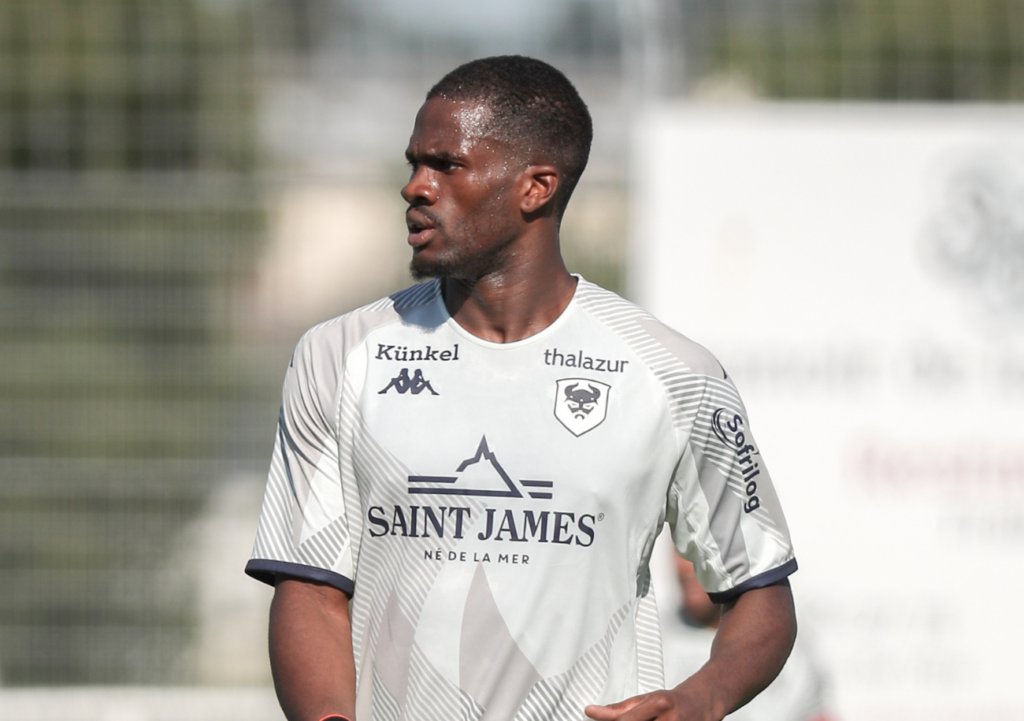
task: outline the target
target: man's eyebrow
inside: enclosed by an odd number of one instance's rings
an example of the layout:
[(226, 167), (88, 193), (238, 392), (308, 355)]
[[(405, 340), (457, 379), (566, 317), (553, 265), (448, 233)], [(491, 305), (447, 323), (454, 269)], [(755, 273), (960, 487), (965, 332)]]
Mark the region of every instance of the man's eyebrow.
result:
[(418, 153), (413, 153), (412, 151), (406, 150), (405, 156), (408, 162), (412, 162), (428, 160), (430, 161), (453, 162), (463, 162), (464, 156), (459, 153), (441, 150), (435, 151), (421, 151)]

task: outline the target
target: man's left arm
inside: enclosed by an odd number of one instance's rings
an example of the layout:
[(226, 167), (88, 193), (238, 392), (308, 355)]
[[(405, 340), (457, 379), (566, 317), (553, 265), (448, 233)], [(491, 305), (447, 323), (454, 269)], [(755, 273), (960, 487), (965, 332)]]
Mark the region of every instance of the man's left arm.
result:
[(788, 579), (766, 587), (751, 589), (723, 606), (721, 621), (712, 646), (710, 659), (698, 672), (673, 689), (649, 693), (607, 706), (588, 706), (585, 711), (590, 718), (601, 721), (720, 721), (727, 714), (746, 704), (772, 681), (782, 668), (792, 648), (796, 635), (796, 621), (793, 599)]

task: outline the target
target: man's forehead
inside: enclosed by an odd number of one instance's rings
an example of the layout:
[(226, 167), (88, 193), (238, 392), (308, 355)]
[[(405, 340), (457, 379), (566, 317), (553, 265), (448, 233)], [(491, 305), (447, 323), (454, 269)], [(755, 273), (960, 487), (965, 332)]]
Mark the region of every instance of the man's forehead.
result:
[(487, 136), (491, 129), (491, 111), (487, 105), (480, 101), (451, 100), (438, 97), (427, 100), (418, 112), (409, 145), (410, 150), (429, 150), (433, 145), (457, 146), (461, 149), (468, 148)]

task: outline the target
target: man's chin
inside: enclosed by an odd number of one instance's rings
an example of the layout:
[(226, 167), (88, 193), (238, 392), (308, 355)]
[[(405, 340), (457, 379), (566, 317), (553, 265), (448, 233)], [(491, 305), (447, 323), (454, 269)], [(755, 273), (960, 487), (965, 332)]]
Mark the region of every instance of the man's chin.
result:
[(464, 278), (467, 274), (472, 274), (474, 270), (471, 264), (461, 263), (444, 258), (440, 259), (427, 257), (421, 252), (415, 252), (409, 266), (410, 273), (415, 280), (420, 281), (436, 278), (442, 279), (453, 278)]
[(492, 274), (499, 273), (507, 266), (507, 260), (502, 248), (497, 248), (489, 252), (469, 257), (461, 256), (441, 258), (429, 258), (421, 252), (415, 252), (409, 266), (412, 277), (418, 281), (434, 278), (463, 280), (472, 283)]
[(436, 278), (444, 278), (449, 276), (450, 272), (446, 269), (442, 263), (438, 263), (428, 262), (418, 255), (415, 254), (409, 266), (409, 270), (414, 280), (421, 281)]

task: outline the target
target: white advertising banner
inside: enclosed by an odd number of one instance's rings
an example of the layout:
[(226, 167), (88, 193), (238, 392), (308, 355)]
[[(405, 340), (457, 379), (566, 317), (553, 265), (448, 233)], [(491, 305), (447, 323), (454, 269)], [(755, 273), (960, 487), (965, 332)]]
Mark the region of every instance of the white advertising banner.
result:
[(753, 430), (786, 510), (801, 570), (792, 579), (802, 631), (813, 644), (831, 680), (833, 706), (840, 721), (1024, 719), (1024, 311), (1024, 110), (1013, 107), (761, 105), (712, 108), (678, 105), (651, 109), (637, 127), (629, 295), (661, 319), (715, 352), (744, 396)]

